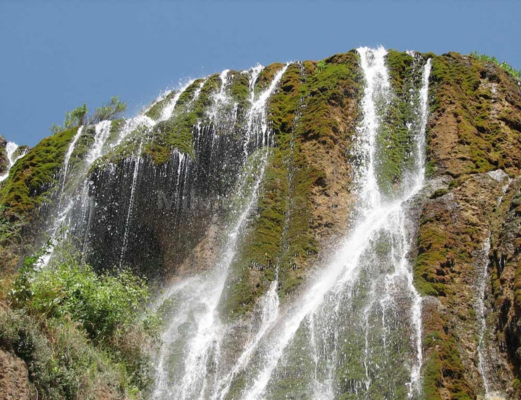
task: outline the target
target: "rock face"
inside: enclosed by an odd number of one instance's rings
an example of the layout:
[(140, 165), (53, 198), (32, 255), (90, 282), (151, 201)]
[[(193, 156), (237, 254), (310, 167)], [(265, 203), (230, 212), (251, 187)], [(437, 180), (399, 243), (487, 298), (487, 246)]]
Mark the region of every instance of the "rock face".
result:
[[(519, 362), (514, 355), (518, 345), (515, 333), (514, 269), (505, 269), (501, 250), (506, 243), (500, 239), (509, 237), (509, 249), (505, 256), (514, 265), (518, 247), (514, 239), (518, 231), (511, 203), (516, 187), (515, 177), (519, 174), (519, 150), (520, 130), (515, 121), (519, 118), (521, 107), (521, 91), (519, 85), (503, 71), (492, 65), (481, 65), (471, 58), (451, 53), (435, 58), (431, 83), (434, 101), (430, 123), (428, 152), (432, 178), (444, 180), (446, 186), (436, 192), (426, 201), (419, 222), (418, 253), (415, 268), (417, 286), (423, 295), (433, 296), (438, 300), (424, 310), (424, 337), (427, 359), (425, 367), (425, 383), (429, 398), (471, 398), (481, 393), (485, 381), (491, 392), (498, 391), (516, 398), (519, 388), (518, 378)], [(486, 327), (483, 339), (487, 349), (483, 355), (484, 372), (479, 370), (478, 341), (480, 324), (476, 317), (476, 303), (484, 295)], [(483, 294), (479, 292), (480, 279), (484, 279), (483, 270), (488, 271)]]
[(0, 350), (0, 398), (7, 400), (26, 400), (33, 399), (36, 394), (30, 385), (27, 367), (23, 361), (12, 354)]
[[(288, 308), (296, 301), (354, 224), (357, 200), (356, 171), (365, 160), (357, 158), (356, 150), (365, 82), (358, 52), (352, 51), (317, 62), (308, 61), (244, 71), (228, 71), (191, 82), (181, 91), (169, 93), (131, 121), (113, 121), (105, 132), (99, 127), (69, 130), (45, 139), (16, 164), (14, 172), (0, 189), (0, 200), (12, 222), (25, 217), (20, 253), (30, 253), (41, 246), (44, 231), (57, 240), (66, 226), (70, 239), (96, 269), (112, 271), (127, 267), (160, 283), (185, 282), (210, 272), (228, 262), (216, 311), (229, 325), (234, 337), (220, 351), (231, 359), (236, 355), (239, 346), (257, 340), (250, 335), (270, 318), (259, 311), (270, 298)], [(433, 64), (428, 87), (430, 109), (426, 132), (426, 185), (415, 199), (411, 212), (413, 243), (408, 256), (414, 275), (414, 286), (422, 298), (421, 363), (422, 388), (415, 396), (427, 399), (471, 399), (488, 394), (512, 399), (521, 397), (521, 177), (521, 85), (500, 67), (451, 52), (440, 56), (388, 51), (386, 58), (392, 96), (377, 109), (386, 109), (377, 143), (376, 178), (382, 193), (390, 199), (397, 194), (411, 167), (415, 143), (410, 136), (415, 98), (410, 97), (421, 84), (421, 70), (429, 58)], [(334, 396), (344, 399), (356, 398), (368, 381), (381, 384), (389, 398), (405, 397), (405, 386), (388, 388), (365, 370), (353, 367), (364, 357), (362, 338), (343, 345), (352, 346), (333, 378)], [(278, 371), (283, 378), (272, 394), (297, 395), (304, 378), (287, 366), (312, 362), (296, 351)], [(10, 377), (16, 362), (8, 353), (0, 353), (2, 379), (28, 389), (28, 382)], [(401, 298), (394, 311), (396, 320), (405, 319), (403, 312), (410, 299)], [(231, 396), (244, 390), (244, 375), (228, 387)], [(369, 289), (371, 276), (365, 276), (357, 290), (362, 298)], [(392, 349), (400, 358), (409, 344)], [(397, 324), (395, 332), (407, 333), (409, 329)], [(234, 250), (222, 255), (223, 246)], [(386, 251), (383, 239), (378, 251)], [(376, 262), (387, 259), (379, 253)]]

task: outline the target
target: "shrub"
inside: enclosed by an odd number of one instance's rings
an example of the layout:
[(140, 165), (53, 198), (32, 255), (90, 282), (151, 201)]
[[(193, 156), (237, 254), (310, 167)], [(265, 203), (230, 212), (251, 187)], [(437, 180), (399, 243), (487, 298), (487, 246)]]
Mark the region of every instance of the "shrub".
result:
[(30, 382), (39, 395), (34, 398), (63, 399), (97, 399), (99, 393), (112, 394), (104, 398), (120, 398), (127, 392), (132, 392), (133, 388), (121, 384), (121, 372), (112, 364), (110, 359), (101, 349), (97, 349), (92, 346), (86, 334), (73, 323), (70, 319), (45, 321), (40, 318), (27, 315), (21, 310), (0, 309), (0, 347), (12, 352), (24, 361), (28, 369)]
[(78, 126), (86, 124), (86, 117), (88, 110), (86, 104), (84, 104), (76, 108), (72, 111), (67, 111), (66, 114), (63, 127), (53, 124), (50, 129), (53, 134), (56, 134), (66, 130), (71, 129)]
[(89, 121), (90, 124), (94, 124), (100, 122), (100, 121), (117, 119), (126, 109), (126, 102), (121, 102), (118, 97), (112, 97), (110, 103), (97, 108), (94, 114)]
[(65, 251), (53, 267), (47, 268), (40, 271), (35, 270), (36, 257), (29, 258), (15, 280), (10, 295), (10, 303), (15, 308), (23, 308), (31, 315), (42, 315), (48, 318), (62, 318), (68, 315), (73, 321), (80, 322), (92, 340), (102, 339), (114, 334), (116, 328), (130, 326), (135, 320), (138, 313), (149, 297), (148, 288), (144, 280), (134, 275), (129, 271), (123, 271), (116, 275), (103, 274), (99, 275), (88, 265), (77, 262), (76, 255)]
[(63, 127), (53, 124), (50, 129), (53, 134), (57, 134), (69, 129), (88, 124), (94, 124), (104, 120), (112, 120), (118, 118), (126, 109), (126, 102), (121, 102), (118, 97), (112, 97), (110, 103), (97, 108), (94, 113), (90, 118), (87, 117), (88, 111), (86, 104), (78, 107), (71, 111), (66, 112), (66, 114)]
[[(120, 398), (122, 393), (135, 398), (148, 389), (153, 382), (152, 353), (156, 345), (159, 323), (158, 318), (152, 315), (143, 316), (141, 312), (149, 298), (149, 290), (145, 281), (128, 271), (122, 271), (116, 275), (98, 274), (89, 266), (80, 262), (78, 256), (62, 244), (53, 265), (39, 271), (35, 269), (36, 256), (28, 259), (10, 286), (7, 298), (10, 307), (0, 311), (0, 346), (14, 352), (27, 363), (32, 384), (49, 398), (76, 398), (79, 392), (83, 398), (98, 398), (96, 393), (114, 393), (107, 398)], [(93, 393), (90, 397), (83, 393)]]
[(20, 238), (20, 232), (21, 228), (25, 225), (25, 220), (24, 216), (12, 212), (5, 206), (0, 204), (0, 244), (5, 244), (13, 241)]
[(472, 52), (470, 55), (474, 58), (482, 62), (489, 62), (493, 63), (497, 65), (506, 71), (515, 78), (519, 80), (521, 80), (521, 71), (514, 68), (510, 65), (504, 61), (500, 62), (496, 57), (484, 55), (485, 54), (480, 54), (476, 52)]

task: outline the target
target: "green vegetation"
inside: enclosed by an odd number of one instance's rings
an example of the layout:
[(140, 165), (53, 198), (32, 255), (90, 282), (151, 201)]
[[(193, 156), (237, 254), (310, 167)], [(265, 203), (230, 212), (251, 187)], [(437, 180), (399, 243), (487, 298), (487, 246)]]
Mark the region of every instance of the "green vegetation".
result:
[(124, 270), (116, 275), (98, 275), (87, 265), (80, 263), (77, 255), (63, 247), (57, 262), (47, 268), (37, 272), (34, 267), (37, 257), (29, 258), (13, 281), (4, 280), (0, 294), (8, 302), (0, 310), (0, 347), (15, 354), (25, 362), (29, 371), (29, 379), (40, 397), (56, 399), (75, 399), (79, 397), (87, 399), (98, 399), (102, 392), (106, 398), (142, 398), (152, 383), (152, 351), (156, 342), (159, 320), (153, 315), (143, 318), (139, 314), (150, 297), (146, 282)]
[(91, 116), (89, 120), (89, 124), (95, 124), (101, 121), (108, 120), (112, 120), (116, 119), (125, 111), (127, 106), (125, 102), (121, 102), (118, 97), (112, 97), (109, 104), (105, 104), (100, 107), (96, 108), (94, 115)]
[(18, 215), (13, 215), (13, 213), (8, 213), (9, 209), (1, 204), (0, 207), (0, 244), (4, 244), (16, 241), (21, 238), (20, 234), (21, 228), (25, 225), (24, 216)]
[[(433, 58), (430, 89), (433, 99), (431, 113), (435, 116), (438, 123), (429, 137), (429, 158), (435, 165), (436, 173), (447, 173), (456, 178), (462, 175), (485, 172), (500, 168), (511, 174), (517, 173), (521, 156), (509, 150), (517, 145), (517, 132), (521, 131), (521, 122), (514, 109), (521, 109), (521, 98), (516, 81), (494, 64), (487, 64), (473, 57), (465, 57), (455, 53), (450, 53)], [(493, 96), (497, 96), (497, 92), (493, 89), (493, 85), (501, 87), (501, 91), (508, 92), (509, 102), (493, 110)], [(450, 126), (449, 130), (445, 129), (444, 138), (449, 134), (453, 143), (450, 149), (443, 149), (443, 144), (433, 139), (440, 135), (441, 126)], [(443, 163), (438, 160), (439, 156), (452, 158), (449, 162)], [(489, 118), (497, 112), (497, 118)], [(440, 164), (445, 166), (440, 172)]]
[(501, 62), (494, 56), (488, 56), (484, 54), (480, 54), (474, 51), (469, 54), (477, 60), (482, 62), (486, 62), (493, 63), (506, 71), (515, 78), (521, 81), (521, 71), (514, 68), (505, 61)]
[(315, 71), (315, 74), (317, 74), (323, 71), (326, 65), (326, 64), (325, 60), (320, 60), (322, 61), (317, 62), (317, 67)]
[(384, 118), (381, 130), (377, 138), (377, 163), (376, 167), (379, 185), (382, 191), (388, 196), (393, 197), (405, 173), (413, 169), (416, 152), (416, 144), (414, 134), (417, 129), (418, 117), (414, 112), (420, 100), (417, 94), (422, 82), (423, 62), (418, 62), (418, 57), (425, 58), (419, 54), (414, 57), (407, 53), (390, 50), (386, 59), (389, 69), (392, 90), (394, 94), (392, 101), (387, 105), (387, 113)]
[(430, 400), (442, 399), (440, 389), (444, 386), (448, 389), (452, 399), (465, 400), (475, 399), (475, 393), (468, 384), (465, 378), (466, 372), (461, 360), (457, 346), (457, 339), (452, 334), (448, 334), (436, 332), (430, 332), (427, 338), (431, 343), (433, 347), (436, 346), (436, 352), (431, 353), (425, 362), (423, 388), (424, 392), (422, 398)]
[(39, 144), (30, 150), (27, 155), (18, 161), (12, 168), (8, 179), (4, 183), (0, 190), (0, 203), (8, 208), (7, 215), (24, 215), (29, 219), (33, 217), (29, 214), (38, 206), (43, 204), (49, 200), (50, 196), (56, 188), (57, 174), (62, 165), (63, 158), (73, 137), (77, 133), (77, 128), (73, 128), (43, 139)]
[(150, 139), (146, 144), (144, 148), (145, 154), (150, 155), (155, 164), (162, 164), (170, 160), (170, 156), (175, 149), (192, 157), (194, 156), (193, 149), (193, 139), (192, 130), (196, 120), (196, 115), (192, 113), (187, 113), (166, 121), (159, 122), (152, 130), (150, 134)]
[(76, 108), (72, 111), (67, 111), (66, 114), (63, 127), (53, 124), (50, 129), (53, 134), (57, 134), (70, 129), (76, 128), (82, 125), (95, 124), (104, 120), (111, 120), (119, 118), (122, 113), (126, 110), (126, 102), (121, 102), (118, 97), (112, 97), (110, 103), (97, 108), (92, 116), (88, 117), (88, 110), (86, 104), (84, 104)]
[[(314, 220), (314, 197), (326, 190), (327, 170), (336, 160), (330, 155), (338, 150), (340, 162), (347, 162), (345, 157), (348, 135), (341, 130), (341, 119), (354, 110), (347, 106), (355, 104), (359, 79), (358, 62), (355, 51), (324, 60), (322, 72), (316, 74), (316, 63), (310, 62), (291, 64), (281, 80), (278, 91), (271, 96), (268, 107), (268, 121), (275, 137), (275, 147), (270, 150), (270, 156), (265, 173), (256, 213), (245, 234), (233, 266), (233, 276), (226, 304), (226, 312), (235, 318), (251, 311), (259, 298), (274, 280), (277, 267), (279, 271), (279, 296), (283, 299), (294, 292), (303, 281), (307, 271), (318, 251), (317, 239), (321, 225)], [(271, 66), (259, 78), (258, 89), (267, 87), (282, 65), (278, 64), (277, 69)], [(342, 112), (337, 114), (339, 108)]]
[[(214, 114), (218, 117), (224, 115), (223, 121), (210, 119), (209, 114), (211, 107), (215, 107), (214, 100), (214, 94), (221, 88), (221, 80), (217, 73), (204, 80), (200, 79), (193, 82), (180, 96), (176, 104), (175, 111), (170, 119), (158, 123), (148, 134), (148, 138), (143, 150), (144, 154), (150, 157), (157, 164), (162, 164), (168, 161), (172, 153), (176, 149), (194, 158), (193, 139), (193, 130), (199, 123), (204, 126), (212, 125), (217, 134), (233, 134), (241, 128), (246, 110), (249, 106), (248, 92), (248, 75), (240, 72), (230, 71), (228, 75), (228, 86), (227, 90), (230, 96), (230, 101), (218, 105), (219, 111)], [(163, 109), (176, 93), (172, 92), (162, 101), (158, 103), (148, 111), (147, 116), (154, 119), (159, 118)], [(235, 126), (230, 125), (228, 116), (233, 112), (236, 105), (237, 121)], [(196, 99), (195, 93), (198, 88), (202, 88)]]
[(86, 104), (84, 104), (76, 108), (72, 111), (67, 111), (66, 113), (63, 127), (53, 124), (50, 129), (53, 134), (56, 134), (64, 131), (70, 129), (86, 124), (87, 120), (87, 116), (88, 110)]

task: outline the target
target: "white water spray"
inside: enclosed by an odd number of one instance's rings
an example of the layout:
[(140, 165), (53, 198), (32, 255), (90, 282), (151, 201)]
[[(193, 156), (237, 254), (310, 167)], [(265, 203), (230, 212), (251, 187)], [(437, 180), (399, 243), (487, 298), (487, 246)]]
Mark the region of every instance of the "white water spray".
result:
[[(363, 47), (359, 52), (366, 82), (366, 86), (362, 102), (363, 120), (358, 131), (357, 155), (363, 162), (355, 181), (360, 189), (358, 212), (360, 218), (328, 266), (304, 292), (302, 296), (285, 314), (265, 337), (263, 363), (259, 372), (255, 374), (249, 385), (242, 395), (242, 399), (262, 399), (266, 397), (268, 387), (288, 347), (305, 320), (307, 325), (314, 324), (322, 318), (333, 318), (326, 307), (327, 303), (338, 304), (343, 298), (351, 299), (351, 292), (358, 281), (365, 256), (381, 235), (389, 235), (393, 238), (392, 247), (394, 271), (384, 279), (401, 290), (405, 283), (411, 305), (411, 319), (409, 323), (415, 327), (415, 333), (411, 339), (418, 360), (410, 368), (409, 398), (413, 398), (418, 388), (419, 370), (421, 366), (421, 299), (412, 284), (412, 271), (407, 259), (407, 255), (411, 238), (406, 229), (404, 207), (408, 200), (415, 196), (423, 184), (423, 160), (425, 125), (427, 118), (427, 96), (430, 61), (426, 64), (423, 73), (423, 85), (420, 94), (420, 116), (422, 128), (413, 135), (418, 144), (419, 151), (413, 180), (404, 196), (398, 200), (390, 202), (383, 200), (378, 185), (375, 163), (376, 138), (381, 128), (381, 119), (377, 104), (381, 107), (388, 102), (390, 86), (384, 60), (386, 52), (381, 48), (374, 51)], [(367, 365), (373, 353), (369, 351), (370, 342), (367, 336), (366, 349), (366, 391), (371, 384), (371, 369), (379, 366)], [(368, 333), (370, 312), (375, 302), (369, 302), (362, 320), (367, 322), (361, 326)], [(327, 383), (322, 384), (318, 382), (313, 386), (325, 388), (324, 398), (333, 397), (333, 392)]]
[[(254, 163), (245, 169), (245, 175), (240, 180), (236, 195), (237, 199), (247, 199), (240, 208), (233, 226), (229, 232), (220, 258), (214, 270), (205, 275), (196, 277), (186, 287), (186, 292), (182, 293), (174, 289), (178, 296), (187, 298), (181, 310), (175, 314), (168, 329), (163, 337), (164, 343), (160, 356), (158, 368), (158, 383), (154, 395), (155, 399), (182, 399), (203, 398), (215, 390), (210, 386), (216, 385), (208, 375), (208, 365), (212, 362), (217, 366), (219, 365), (220, 343), (223, 333), (223, 327), (218, 316), (217, 309), (224, 290), (229, 268), (235, 256), (239, 239), (248, 217), (257, 200), (269, 155), (269, 148), (260, 147), (258, 167), (254, 167)], [(258, 100), (253, 102), (248, 113), (247, 135), (254, 137), (260, 135), (268, 135), (266, 119), (266, 102), (278, 85), (287, 67), (286, 65), (274, 78), (269, 88), (259, 96)], [(179, 367), (181, 371), (177, 381), (173, 383), (173, 387), (168, 385), (168, 372), (164, 371), (168, 354), (181, 337), (178, 328), (183, 321), (190, 323), (193, 334), (190, 338), (186, 338), (184, 356)], [(260, 69), (255, 69), (250, 78), (256, 80)], [(227, 72), (220, 75), (225, 88)], [(249, 175), (253, 180), (252, 185), (245, 184)], [(260, 121), (260, 124), (253, 124), (253, 120)], [(253, 89), (254, 82), (249, 88)], [(223, 93), (222, 98), (227, 97)]]
[(9, 172), (12, 167), (16, 162), (18, 160), (25, 156), (26, 152), (26, 151), (19, 152), (18, 156), (14, 156), (15, 152), (19, 149), (19, 147), (16, 143), (12, 142), (8, 142), (5, 149), (8, 160), (8, 164), (6, 172), (2, 175), (0, 177), (0, 182), (2, 182), (9, 176)]

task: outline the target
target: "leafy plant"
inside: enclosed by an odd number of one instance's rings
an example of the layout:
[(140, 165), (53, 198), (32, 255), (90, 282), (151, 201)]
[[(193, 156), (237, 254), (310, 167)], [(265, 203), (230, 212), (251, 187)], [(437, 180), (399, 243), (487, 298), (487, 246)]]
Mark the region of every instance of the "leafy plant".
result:
[(86, 121), (86, 117), (88, 110), (86, 104), (82, 104), (84, 105), (78, 107), (71, 111), (67, 111), (66, 114), (63, 127), (53, 124), (50, 129), (53, 134), (56, 134), (61, 132), (72, 128), (77, 126), (84, 125)]
[(42, 315), (48, 318), (62, 318), (68, 315), (72, 320), (81, 324), (92, 340), (102, 340), (115, 333), (116, 329), (131, 325), (136, 320), (136, 315), (142, 306), (149, 298), (148, 288), (144, 280), (134, 275), (129, 271), (122, 271), (118, 275), (98, 274), (88, 265), (83, 265), (77, 262), (74, 255), (69, 254), (52, 268), (46, 268), (40, 271), (35, 271), (35, 258), (28, 259), (15, 280), (10, 296), (10, 303), (15, 308), (23, 308), (29, 313), (35, 315)]
[(111, 102), (100, 107), (96, 108), (94, 115), (90, 118), (89, 123), (92, 124), (105, 120), (111, 120), (116, 119), (125, 111), (127, 106), (125, 102), (121, 102), (117, 96), (111, 98)]
[(20, 237), (20, 232), (21, 228), (25, 225), (25, 221), (24, 216), (16, 214), (11, 211), (4, 205), (0, 205), (0, 244), (4, 244)]
[(470, 55), (474, 58), (480, 61), (485, 62), (490, 62), (495, 64), (500, 67), (506, 71), (515, 78), (519, 80), (521, 80), (521, 70), (518, 70), (514, 68), (509, 64), (504, 61), (500, 62), (497, 58), (493, 56), (489, 56), (484, 54), (480, 54), (476, 52), (472, 52)]
[[(122, 271), (117, 274), (98, 274), (89, 266), (79, 261), (79, 255), (63, 243), (56, 250), (56, 260), (54, 264), (41, 270), (34, 268), (39, 255), (29, 258), (9, 286), (0, 288), (8, 293), (5, 306), (0, 307), (0, 347), (15, 353), (26, 362), (34, 386), (48, 398), (77, 398), (76, 394), (85, 392), (84, 385), (90, 385), (93, 394), (98, 385), (111, 386), (110, 390), (126, 392), (125, 398), (135, 398), (150, 388), (153, 381), (152, 352), (158, 342), (160, 319), (154, 314), (142, 314), (150, 294), (146, 282), (129, 271)], [(98, 398), (94, 395), (81, 398)]]
[(53, 134), (56, 134), (72, 128), (87, 124), (93, 124), (105, 120), (112, 120), (118, 118), (127, 108), (126, 102), (121, 102), (117, 96), (116, 97), (112, 97), (110, 103), (97, 108), (92, 116), (88, 117), (88, 110), (86, 104), (78, 107), (71, 111), (66, 112), (66, 114), (63, 127), (53, 124), (50, 129)]
[(325, 60), (322, 60), (317, 63), (317, 69), (315, 70), (315, 74), (317, 74), (321, 72), (325, 69), (326, 64)]

